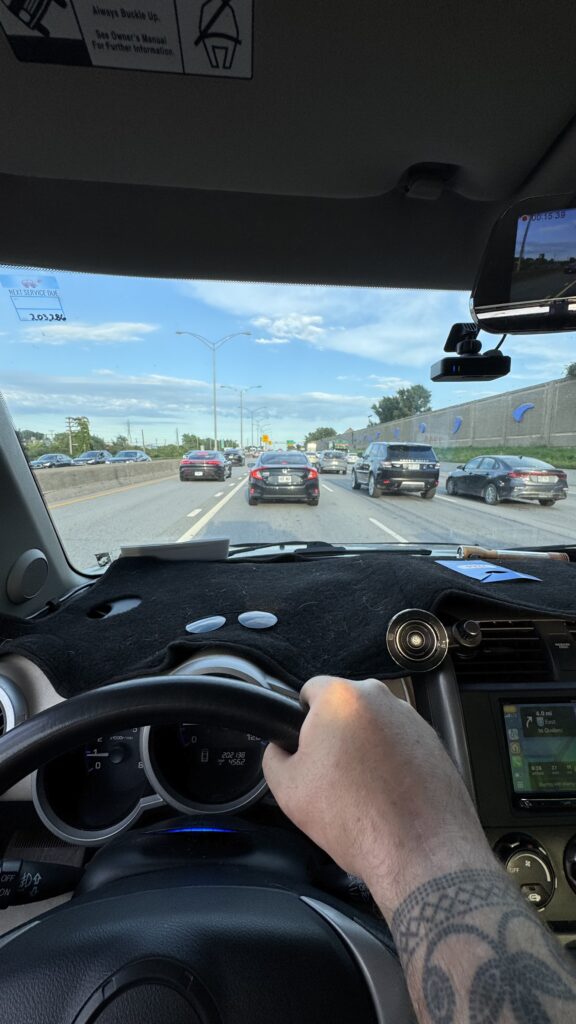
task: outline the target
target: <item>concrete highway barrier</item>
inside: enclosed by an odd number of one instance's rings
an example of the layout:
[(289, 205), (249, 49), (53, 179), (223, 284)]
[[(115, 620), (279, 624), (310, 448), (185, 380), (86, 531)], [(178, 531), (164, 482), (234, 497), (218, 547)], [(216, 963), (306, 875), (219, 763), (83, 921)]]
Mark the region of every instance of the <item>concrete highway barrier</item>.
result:
[(180, 459), (158, 459), (148, 463), (113, 463), (101, 465), (42, 469), (34, 473), (40, 487), (48, 502), (52, 503), (74, 497), (110, 490), (119, 487), (148, 482), (177, 475)]

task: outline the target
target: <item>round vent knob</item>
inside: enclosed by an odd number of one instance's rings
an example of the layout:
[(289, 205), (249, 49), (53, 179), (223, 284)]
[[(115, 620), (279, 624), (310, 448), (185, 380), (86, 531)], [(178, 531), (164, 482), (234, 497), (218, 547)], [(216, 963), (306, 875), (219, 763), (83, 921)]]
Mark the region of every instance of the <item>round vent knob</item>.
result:
[(446, 656), (449, 644), (448, 634), (442, 622), (434, 615), (426, 611), (418, 609), (407, 609), (397, 614), (390, 620), (386, 636), (387, 649), (390, 655), (397, 664), (412, 671), (427, 671), (438, 667)]

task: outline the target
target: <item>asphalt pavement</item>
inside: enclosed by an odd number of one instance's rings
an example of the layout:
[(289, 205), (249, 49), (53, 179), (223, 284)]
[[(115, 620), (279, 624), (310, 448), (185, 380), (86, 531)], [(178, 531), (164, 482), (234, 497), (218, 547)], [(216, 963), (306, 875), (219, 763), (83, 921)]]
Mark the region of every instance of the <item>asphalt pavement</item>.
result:
[(447, 496), (444, 487), (446, 469), (441, 472), (440, 486), (434, 500), (424, 500), (417, 495), (405, 494), (371, 499), (365, 490), (352, 491), (350, 472), (345, 476), (322, 474), (320, 504), (316, 507), (290, 503), (247, 505), (247, 468), (235, 467), (231, 480), (223, 482), (195, 481), (181, 484), (178, 478), (128, 486), (65, 499), (48, 506), (72, 563), (83, 569), (95, 566), (97, 554), (108, 552), (112, 558), (116, 557), (122, 544), (155, 541), (184, 541), (198, 537), (228, 537), (231, 543), (269, 543), (322, 540), (332, 543), (465, 543), (497, 548), (576, 543), (575, 490), (571, 488), (568, 498), (549, 509), (532, 502), (507, 502), (491, 508), (480, 500)]

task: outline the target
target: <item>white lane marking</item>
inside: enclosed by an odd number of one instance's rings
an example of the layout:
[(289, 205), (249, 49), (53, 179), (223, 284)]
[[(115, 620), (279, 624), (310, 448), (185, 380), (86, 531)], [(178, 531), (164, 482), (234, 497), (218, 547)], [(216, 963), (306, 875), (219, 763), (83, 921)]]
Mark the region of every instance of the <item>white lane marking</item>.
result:
[(439, 500), (444, 501), (451, 503), (455, 503), (460, 505), (461, 503), (457, 498), (436, 494), (435, 496), (435, 500)]
[(200, 508), (196, 508), (189, 513), (188, 512), (187, 517), (192, 518), (202, 511), (202, 509)]
[(240, 488), (245, 486), (243, 478), (233, 490), (229, 491), (211, 510), (206, 513), (199, 519), (179, 538), (177, 542), (185, 542), (197, 534), (219, 511), (237, 492)]
[(376, 526), (391, 536), (396, 540), (401, 543), (410, 543), (407, 539), (397, 533), (386, 526), (381, 522), (375, 518), (369, 517), (369, 521)]
[(223, 492), (217, 492), (211, 497), (216, 498), (220, 497), (225, 493)]
[(234, 486), (234, 482), (230, 482), (228, 485), (229, 487), (233, 487)]
[(333, 493), (334, 489), (323, 483), (321, 484), (322, 488), (329, 492)]

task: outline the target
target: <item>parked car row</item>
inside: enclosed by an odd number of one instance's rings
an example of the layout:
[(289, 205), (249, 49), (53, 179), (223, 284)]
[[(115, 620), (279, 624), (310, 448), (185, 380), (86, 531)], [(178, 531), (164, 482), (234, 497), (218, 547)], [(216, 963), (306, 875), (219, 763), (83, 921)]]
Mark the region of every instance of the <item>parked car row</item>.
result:
[(140, 462), (150, 462), (152, 458), (140, 449), (119, 451), (115, 456), (104, 450), (87, 451), (74, 458), (61, 453), (48, 453), (30, 461), (30, 465), (33, 469), (56, 468), (70, 466), (78, 466), (117, 463)]

